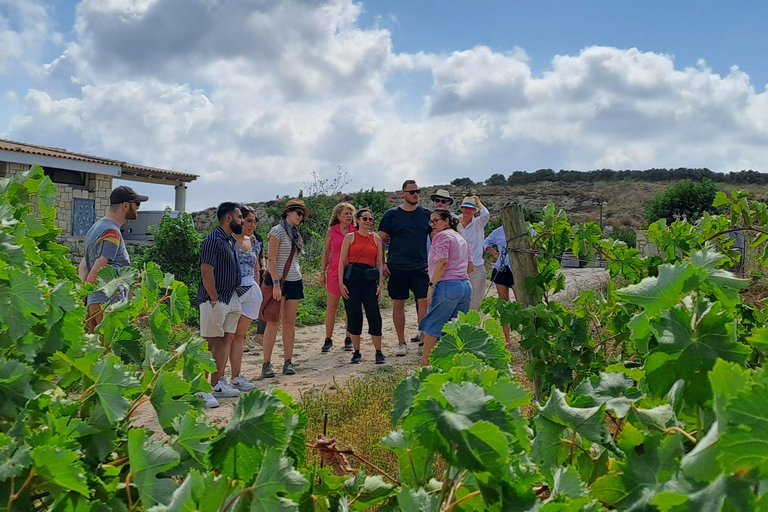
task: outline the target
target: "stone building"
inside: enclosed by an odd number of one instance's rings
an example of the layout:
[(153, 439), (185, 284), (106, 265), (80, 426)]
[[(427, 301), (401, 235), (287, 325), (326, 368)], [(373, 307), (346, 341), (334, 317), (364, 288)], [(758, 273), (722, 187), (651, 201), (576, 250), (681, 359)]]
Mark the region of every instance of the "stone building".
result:
[(175, 211), (186, 211), (186, 194), (187, 184), (196, 179), (197, 175), (137, 165), (106, 158), (80, 154), (61, 149), (27, 144), (0, 139), (0, 177), (7, 177), (27, 170), (34, 164), (40, 165), (58, 189), (56, 204), (57, 216), (57, 226), (62, 229), (61, 241), (74, 250), (72, 256), (77, 257), (81, 250), (83, 237), (92, 224), (107, 213), (110, 193), (113, 187), (113, 179), (168, 185), (175, 188)]

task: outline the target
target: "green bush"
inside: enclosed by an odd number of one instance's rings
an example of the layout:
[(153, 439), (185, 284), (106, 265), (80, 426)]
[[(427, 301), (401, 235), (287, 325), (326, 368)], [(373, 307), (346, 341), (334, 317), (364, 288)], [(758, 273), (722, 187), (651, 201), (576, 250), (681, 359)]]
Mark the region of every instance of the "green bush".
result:
[(623, 226), (614, 227), (613, 233), (611, 237), (616, 240), (620, 240), (626, 243), (628, 247), (632, 248), (636, 248), (636, 234), (635, 230), (629, 227)]
[(353, 205), (357, 208), (366, 207), (370, 208), (373, 214), (374, 218), (378, 221), (381, 217), (390, 207), (385, 191), (376, 192), (372, 187), (370, 190), (358, 192), (352, 202)]
[[(188, 293), (191, 304), (195, 304), (200, 275), (199, 250), (203, 237), (196, 231), (191, 215), (181, 212), (177, 218), (170, 217), (170, 209), (166, 208), (165, 214), (158, 225), (152, 229), (154, 236), (154, 244), (143, 252), (138, 262), (143, 263), (150, 261), (154, 262), (165, 271), (173, 274), (176, 279), (187, 285)], [(194, 325), (199, 317), (199, 311), (193, 306), (189, 320)]]
[(327, 303), (327, 294), (325, 288), (317, 285), (305, 284), (304, 289), (304, 298), (299, 303), (296, 321), (296, 326), (301, 326), (316, 325), (324, 322), (325, 315), (325, 310)]
[(656, 195), (651, 202), (645, 205), (645, 219), (648, 225), (663, 218), (670, 224), (678, 217), (684, 216), (690, 220), (698, 219), (702, 213), (707, 212), (715, 213), (716, 209), (712, 206), (717, 192), (717, 186), (712, 180), (704, 179), (699, 182), (685, 179), (678, 182), (672, 187)]

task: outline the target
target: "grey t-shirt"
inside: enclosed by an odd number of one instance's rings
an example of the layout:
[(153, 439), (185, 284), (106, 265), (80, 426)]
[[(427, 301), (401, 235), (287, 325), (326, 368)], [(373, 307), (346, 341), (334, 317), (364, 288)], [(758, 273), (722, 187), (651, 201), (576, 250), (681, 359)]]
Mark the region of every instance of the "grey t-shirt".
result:
[[(93, 225), (86, 234), (84, 243), (85, 249), (85, 263), (89, 273), (95, 262), (101, 255), (109, 259), (109, 264), (117, 270), (130, 265), (130, 259), (118, 224), (110, 219), (102, 218)], [(111, 300), (102, 292), (95, 292), (87, 297), (87, 304), (103, 304)], [(127, 290), (121, 290), (122, 298), (127, 298)]]

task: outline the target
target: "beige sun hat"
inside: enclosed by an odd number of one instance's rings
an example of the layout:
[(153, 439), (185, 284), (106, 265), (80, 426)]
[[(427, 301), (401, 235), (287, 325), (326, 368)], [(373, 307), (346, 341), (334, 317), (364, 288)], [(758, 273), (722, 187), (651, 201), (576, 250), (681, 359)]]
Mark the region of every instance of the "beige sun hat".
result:
[(470, 207), (475, 209), (479, 209), (476, 203), (476, 201), (474, 197), (470, 197), (468, 196), (463, 199), (461, 205), (460, 203), (460, 207)]
[(435, 201), (435, 198), (444, 198), (449, 200), (449, 204), (452, 205), (454, 204), (454, 200), (451, 198), (450, 194), (447, 190), (443, 189), (439, 189), (436, 191), (431, 195), (430, 196), (430, 200)]
[(288, 201), (284, 208), (283, 213), (285, 213), (290, 209), (299, 209), (303, 210), (305, 218), (309, 216), (310, 210), (306, 207), (305, 202), (301, 199), (296, 198)]

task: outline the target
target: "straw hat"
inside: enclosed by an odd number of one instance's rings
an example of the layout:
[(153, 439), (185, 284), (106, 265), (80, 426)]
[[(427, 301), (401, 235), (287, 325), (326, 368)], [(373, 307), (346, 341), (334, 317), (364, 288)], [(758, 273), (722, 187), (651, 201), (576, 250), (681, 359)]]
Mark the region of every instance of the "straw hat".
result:
[(435, 201), (435, 198), (439, 197), (440, 198), (444, 198), (449, 200), (449, 204), (452, 205), (454, 204), (454, 200), (451, 198), (450, 194), (447, 190), (443, 189), (439, 189), (433, 193), (430, 197), (431, 201)]
[(475, 197), (465, 197), (460, 205), (460, 207), (469, 207), (473, 208), (477, 210), (479, 208), (478, 207), (474, 198)]
[(305, 202), (301, 199), (295, 198), (297, 199), (292, 199), (287, 202), (282, 213), (286, 213), (290, 209), (299, 209), (303, 210), (305, 218), (309, 216), (310, 212), (308, 208), (306, 207)]

